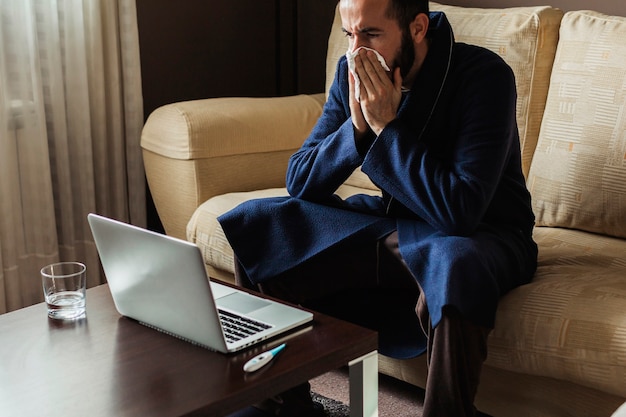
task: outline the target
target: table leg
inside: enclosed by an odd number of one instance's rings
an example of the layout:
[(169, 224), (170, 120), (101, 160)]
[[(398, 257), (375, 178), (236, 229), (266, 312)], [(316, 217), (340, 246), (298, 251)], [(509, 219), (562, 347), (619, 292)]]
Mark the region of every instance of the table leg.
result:
[(349, 363), (350, 397), (350, 417), (378, 417), (378, 362), (377, 351), (373, 351), (365, 355), (350, 362)]

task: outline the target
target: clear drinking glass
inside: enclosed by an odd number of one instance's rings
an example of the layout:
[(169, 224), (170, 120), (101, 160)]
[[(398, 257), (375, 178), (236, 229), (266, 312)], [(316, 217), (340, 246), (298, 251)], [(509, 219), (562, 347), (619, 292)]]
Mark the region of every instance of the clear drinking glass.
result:
[(42, 267), (41, 272), (43, 289), (48, 311), (48, 316), (55, 319), (72, 320), (85, 317), (86, 270), (86, 266), (79, 262), (61, 262)]

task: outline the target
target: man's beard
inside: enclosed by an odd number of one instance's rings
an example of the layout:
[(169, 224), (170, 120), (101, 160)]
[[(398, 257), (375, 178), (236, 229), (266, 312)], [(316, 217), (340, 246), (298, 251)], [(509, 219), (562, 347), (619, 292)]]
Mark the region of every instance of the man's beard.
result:
[(402, 34), (401, 43), (400, 49), (396, 57), (395, 61), (395, 66), (400, 68), (402, 78), (405, 78), (413, 66), (415, 59), (415, 52), (413, 42), (409, 29), (405, 29)]

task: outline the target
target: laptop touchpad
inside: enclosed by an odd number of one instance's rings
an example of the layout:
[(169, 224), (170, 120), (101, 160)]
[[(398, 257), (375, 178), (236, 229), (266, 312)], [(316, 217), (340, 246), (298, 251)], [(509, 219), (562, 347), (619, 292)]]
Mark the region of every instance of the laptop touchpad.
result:
[(222, 297), (216, 300), (217, 306), (246, 314), (271, 304), (271, 303), (259, 298), (240, 293), (235, 293)]

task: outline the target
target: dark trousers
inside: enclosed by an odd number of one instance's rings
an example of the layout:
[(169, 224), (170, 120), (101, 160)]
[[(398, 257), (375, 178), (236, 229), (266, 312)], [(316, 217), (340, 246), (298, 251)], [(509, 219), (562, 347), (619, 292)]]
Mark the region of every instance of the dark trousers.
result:
[[(423, 332), (428, 338), (427, 351), (428, 373), (422, 417), (476, 416), (476, 411), (473, 404), (479, 382), (480, 371), (487, 354), (487, 338), (490, 329), (477, 326), (462, 317), (454, 307), (446, 307), (443, 312), (443, 318), (434, 329), (431, 324), (426, 302), (415, 279), (406, 266), (398, 250), (397, 231), (377, 242), (348, 242), (328, 250), (293, 269), (257, 286), (253, 285), (237, 261), (234, 273), (238, 284), (293, 303), (299, 304), (317, 311), (380, 331), (389, 331), (388, 327), (396, 317), (402, 317), (402, 322), (415, 322), (415, 332)], [(309, 390), (307, 385), (295, 388), (291, 395)]]

